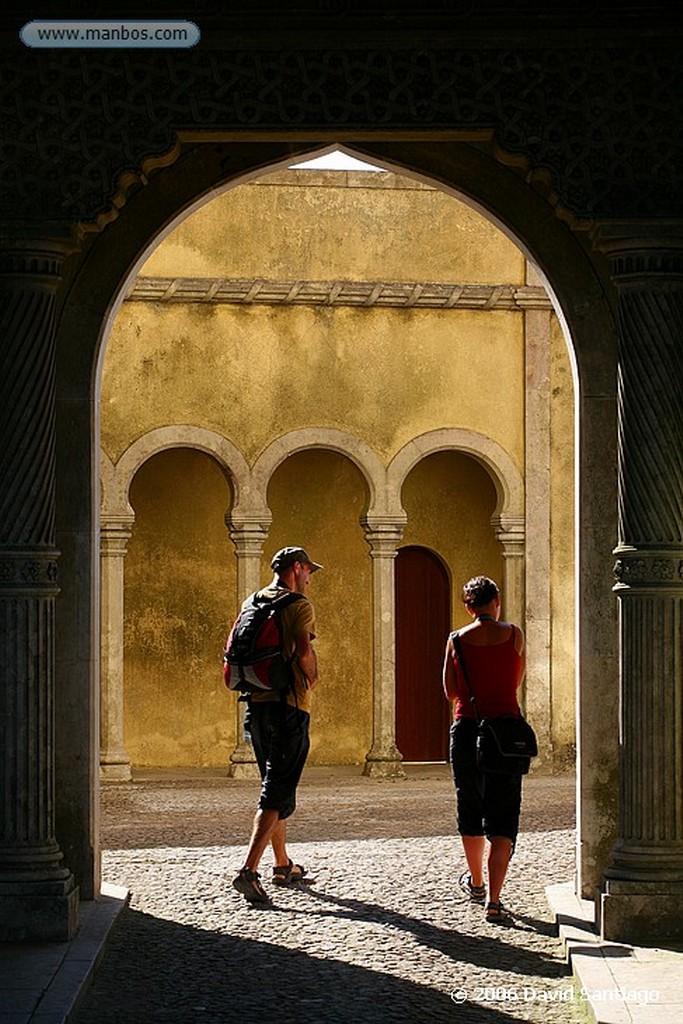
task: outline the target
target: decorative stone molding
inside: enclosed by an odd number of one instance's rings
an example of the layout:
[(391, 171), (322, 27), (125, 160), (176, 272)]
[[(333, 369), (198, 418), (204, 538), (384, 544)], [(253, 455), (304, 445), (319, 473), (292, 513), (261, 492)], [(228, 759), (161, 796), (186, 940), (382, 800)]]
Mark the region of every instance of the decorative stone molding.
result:
[[(498, 34), (487, 47), (483, 31), (479, 48), (459, 47), (460, 23), (451, 19), (437, 31), (415, 42), (416, 27), (396, 46), (394, 31), (365, 37), (358, 22), (354, 46), (329, 46), (329, 26), (321, 27), (311, 48), (281, 47), (261, 34), (267, 18), (250, 34), (240, 22), (241, 48), (225, 49), (205, 25), (207, 46), (182, 53), (182, 76), (166, 55), (132, 51), (98, 51), (96, 70), (92, 58), (52, 51), (48, 84), (43, 65), (9, 49), (4, 55), (8, 95), (4, 99), (7, 138), (13, 140), (0, 184), (1, 216), (79, 221), (109, 220), (126, 200), (126, 191), (142, 188), (154, 170), (179, 156), (178, 128), (193, 140), (203, 136), (210, 143), (238, 132), (310, 133), (348, 135), (373, 127), (386, 132), (456, 134), (466, 140), (493, 138), (499, 159), (517, 166), (562, 209), (584, 218), (615, 218), (628, 210), (640, 216), (681, 212), (681, 141), (670, 125), (681, 121), (680, 59), (676, 47), (667, 48), (661, 28), (656, 37), (623, 39), (607, 51), (601, 44), (553, 45), (539, 36), (532, 55)], [(36, 131), (34, 106), (40, 98), (47, 114)], [(595, 128), (595, 104), (586, 104), (586, 97), (600, 97), (599, 132)], [(44, 154), (49, 152), (51, 174), (46, 176)], [(657, 168), (657, 188), (653, 188), (652, 166)]]
[(57, 578), (58, 574), (57, 551), (50, 551), (43, 554), (34, 549), (15, 551), (3, 548), (0, 552), (0, 587), (3, 591), (8, 588), (24, 594), (39, 592), (46, 595), (58, 593)]
[(621, 596), (626, 596), (627, 592), (634, 589), (641, 593), (648, 591), (655, 593), (668, 591), (673, 593), (678, 592), (683, 584), (683, 549), (670, 549), (658, 548), (649, 550), (643, 547), (633, 548), (621, 547), (614, 550), (618, 557), (614, 565), (615, 591)]
[(501, 543), (504, 569), (503, 590), (504, 612), (509, 621), (525, 624), (525, 571), (527, 548), (525, 518), (520, 516), (511, 516), (493, 515), (491, 522), (496, 538)]
[(313, 449), (325, 449), (335, 451), (345, 456), (356, 465), (363, 475), (369, 490), (369, 509), (385, 509), (386, 487), (386, 469), (376, 453), (366, 444), (354, 436), (335, 429), (312, 427), (290, 432), (274, 441), (261, 455), (253, 466), (251, 479), (253, 504), (258, 508), (266, 507), (266, 496), (268, 484), (274, 472), (282, 462), (296, 452)]
[(492, 285), (365, 281), (279, 280), (203, 278), (165, 278), (137, 277), (126, 297), (127, 302), (186, 303), (254, 305), (341, 306), (363, 309), (396, 308), (438, 309), (442, 310), (463, 309), (488, 312), (492, 310), (523, 311), (529, 309), (553, 309), (544, 287), (508, 284)]
[(113, 466), (105, 454), (102, 463), (102, 509), (104, 514), (126, 514), (132, 511), (128, 503), (128, 495), (133, 477), (145, 461), (162, 451), (180, 447), (196, 449), (212, 456), (226, 473), (232, 482), (234, 490), (234, 507), (238, 507), (242, 499), (248, 500), (251, 473), (244, 456), (230, 441), (220, 435), (200, 427), (182, 424), (177, 424), (152, 430), (135, 441), (120, 457)]
[(525, 512), (524, 497), (524, 483), (522, 475), (511, 456), (495, 441), (483, 434), (462, 428), (444, 428), (422, 434), (410, 441), (394, 456), (387, 469), (387, 509), (401, 509), (400, 494), (406, 478), (415, 465), (424, 458), (437, 452), (451, 450), (465, 453), (484, 465), (492, 479), (497, 495), (497, 503), (494, 515), (507, 522), (523, 521)]

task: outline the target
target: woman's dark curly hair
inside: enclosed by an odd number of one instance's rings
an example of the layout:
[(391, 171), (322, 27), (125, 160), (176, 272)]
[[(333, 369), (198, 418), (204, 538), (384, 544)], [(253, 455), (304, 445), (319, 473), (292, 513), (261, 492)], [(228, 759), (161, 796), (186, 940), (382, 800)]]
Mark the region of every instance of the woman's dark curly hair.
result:
[(472, 577), (463, 587), (462, 594), (463, 602), (467, 608), (474, 609), (486, 606), (499, 595), (499, 589), (496, 583), (488, 577), (482, 576)]

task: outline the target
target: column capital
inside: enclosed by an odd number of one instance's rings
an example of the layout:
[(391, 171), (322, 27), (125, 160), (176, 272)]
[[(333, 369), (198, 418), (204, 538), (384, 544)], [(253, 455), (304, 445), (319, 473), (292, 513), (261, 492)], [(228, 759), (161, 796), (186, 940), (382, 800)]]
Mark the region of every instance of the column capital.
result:
[(136, 516), (132, 512), (127, 514), (102, 515), (100, 519), (100, 545), (101, 553), (105, 555), (125, 555), (127, 544), (131, 537)]
[(616, 222), (599, 225), (593, 237), (594, 247), (610, 259), (613, 278), (618, 285), (627, 285), (645, 277), (653, 276), (662, 279), (677, 280), (683, 278), (683, 221), (672, 220), (667, 222)]
[(395, 557), (404, 532), (407, 521), (407, 516), (404, 512), (397, 514), (385, 515), (367, 514), (361, 517), (360, 521), (365, 533), (365, 538), (371, 549), (371, 557)]
[[(496, 514), (491, 517), (490, 521), (496, 537), (504, 547), (506, 554), (522, 553), (526, 541), (526, 521), (524, 516), (511, 516)], [(523, 549), (519, 552), (515, 551), (519, 546)]]
[(613, 589), (621, 598), (632, 594), (680, 594), (683, 589), (683, 548), (654, 545), (621, 545), (614, 550), (616, 561), (614, 567), (615, 583)]
[(272, 515), (268, 509), (244, 513), (231, 510), (225, 513), (225, 522), (231, 539), (235, 547), (235, 554), (239, 561), (246, 559), (255, 559), (257, 563), (262, 553), (264, 544), (268, 536)]
[(272, 522), (272, 513), (268, 508), (262, 508), (249, 511), (229, 510), (225, 513), (224, 521), (232, 539), (236, 540), (250, 534), (267, 536)]
[(59, 283), (65, 259), (77, 250), (77, 246), (68, 238), (18, 237), (0, 234), (0, 287), (13, 286), (20, 280), (47, 285), (55, 291)]
[(58, 551), (50, 548), (41, 549), (37, 548), (14, 549), (10, 548), (0, 548), (0, 593), (45, 596), (54, 596), (60, 591), (57, 582), (58, 571), (57, 567)]

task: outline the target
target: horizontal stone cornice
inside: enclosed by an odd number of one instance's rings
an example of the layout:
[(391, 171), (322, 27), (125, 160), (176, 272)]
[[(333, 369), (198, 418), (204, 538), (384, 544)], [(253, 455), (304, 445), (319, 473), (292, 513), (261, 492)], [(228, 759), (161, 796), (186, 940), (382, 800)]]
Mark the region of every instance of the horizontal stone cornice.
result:
[(126, 297), (126, 301), (205, 304), (339, 306), (359, 308), (450, 309), (523, 311), (529, 309), (552, 309), (551, 301), (542, 287), (510, 284), (487, 285), (473, 284), (331, 280), (287, 280), (170, 277), (138, 277)]

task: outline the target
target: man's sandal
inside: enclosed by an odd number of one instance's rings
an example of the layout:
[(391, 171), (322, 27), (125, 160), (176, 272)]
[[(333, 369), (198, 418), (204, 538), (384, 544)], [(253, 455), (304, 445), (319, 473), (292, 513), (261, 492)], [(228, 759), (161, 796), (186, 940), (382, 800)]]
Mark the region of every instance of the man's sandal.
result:
[(233, 887), (249, 902), (256, 904), (271, 904), (270, 898), (262, 886), (259, 873), (244, 866), (232, 882)]
[(458, 882), (460, 888), (473, 902), (484, 902), (486, 894), (486, 888), (484, 885), (476, 886), (472, 884), (471, 874), (466, 871), (459, 877)]
[(508, 925), (512, 922), (509, 914), (500, 902), (489, 902), (486, 907), (485, 912), (486, 922), (504, 925)]
[(303, 880), (307, 873), (307, 869), (300, 865), (294, 864), (290, 858), (287, 865), (277, 865), (273, 867), (273, 883), (282, 886), (286, 886)]

